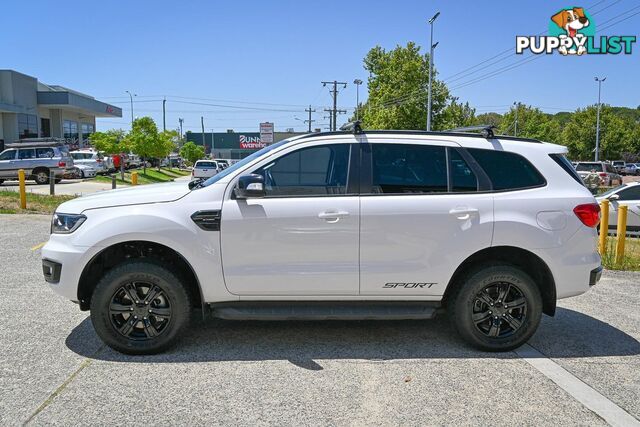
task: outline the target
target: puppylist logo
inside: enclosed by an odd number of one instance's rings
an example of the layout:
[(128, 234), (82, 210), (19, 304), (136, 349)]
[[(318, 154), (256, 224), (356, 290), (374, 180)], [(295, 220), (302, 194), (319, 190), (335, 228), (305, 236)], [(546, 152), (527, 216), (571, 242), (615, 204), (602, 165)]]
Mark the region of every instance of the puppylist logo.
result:
[(551, 54), (556, 51), (563, 55), (606, 54), (631, 54), (633, 45), (636, 41), (636, 36), (602, 36), (596, 37), (596, 26), (590, 14), (581, 7), (573, 7), (560, 10), (549, 19), (549, 36), (516, 36), (516, 54), (522, 54), (528, 49), (534, 54)]

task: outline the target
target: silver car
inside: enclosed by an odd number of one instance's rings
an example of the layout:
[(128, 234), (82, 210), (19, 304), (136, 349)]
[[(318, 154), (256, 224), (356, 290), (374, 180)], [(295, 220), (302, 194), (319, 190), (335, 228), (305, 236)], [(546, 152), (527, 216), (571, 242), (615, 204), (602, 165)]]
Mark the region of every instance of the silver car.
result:
[(0, 183), (9, 180), (18, 180), (19, 170), (24, 170), (27, 179), (35, 180), (37, 184), (45, 184), (49, 183), (50, 172), (53, 171), (57, 182), (61, 180), (65, 174), (73, 168), (73, 160), (69, 154), (67, 146), (62, 143), (48, 142), (21, 142), (5, 145), (6, 149), (0, 154)]
[(618, 174), (611, 164), (604, 162), (577, 162), (575, 169), (583, 180), (590, 174), (592, 170), (596, 172), (600, 178), (602, 186), (611, 186), (620, 185), (622, 182), (622, 176)]
[(614, 233), (616, 229), (619, 207), (624, 205), (628, 206), (627, 217), (627, 226), (626, 230), (627, 234), (636, 235), (640, 233), (640, 182), (629, 182), (606, 192), (595, 198), (599, 203), (605, 199), (609, 201), (609, 232)]

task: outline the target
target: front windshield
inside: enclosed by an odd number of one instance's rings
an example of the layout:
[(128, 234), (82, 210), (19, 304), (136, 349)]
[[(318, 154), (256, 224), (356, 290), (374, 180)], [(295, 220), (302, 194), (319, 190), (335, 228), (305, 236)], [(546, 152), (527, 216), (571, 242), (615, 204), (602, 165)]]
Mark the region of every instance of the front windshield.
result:
[(203, 182), (194, 189), (208, 186), (212, 184), (233, 173), (237, 170), (242, 168), (249, 163), (258, 158), (266, 154), (272, 150), (281, 146), (289, 142), (290, 141), (286, 139), (276, 143), (272, 145), (267, 146), (260, 150), (252, 154), (215, 175)]

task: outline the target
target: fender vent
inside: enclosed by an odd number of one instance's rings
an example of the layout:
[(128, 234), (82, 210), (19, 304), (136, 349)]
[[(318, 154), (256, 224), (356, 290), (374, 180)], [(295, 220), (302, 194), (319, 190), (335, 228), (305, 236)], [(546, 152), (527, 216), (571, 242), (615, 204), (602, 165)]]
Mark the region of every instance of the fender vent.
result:
[(221, 214), (220, 210), (207, 210), (205, 211), (198, 211), (191, 215), (191, 218), (197, 226), (206, 231), (220, 231), (220, 224)]

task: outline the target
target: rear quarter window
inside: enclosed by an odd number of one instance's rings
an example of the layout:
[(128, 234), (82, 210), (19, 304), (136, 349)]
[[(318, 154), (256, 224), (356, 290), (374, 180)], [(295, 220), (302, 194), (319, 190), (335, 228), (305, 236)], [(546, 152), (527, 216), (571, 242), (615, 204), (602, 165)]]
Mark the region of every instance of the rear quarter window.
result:
[(493, 190), (501, 191), (523, 189), (542, 186), (546, 184), (546, 180), (530, 162), (522, 156), (515, 153), (503, 151), (479, 149), (467, 149), (486, 173), (492, 182)]
[(569, 160), (562, 154), (550, 154), (550, 157), (568, 174), (575, 180), (579, 183), (583, 185), (584, 184), (580, 176)]

